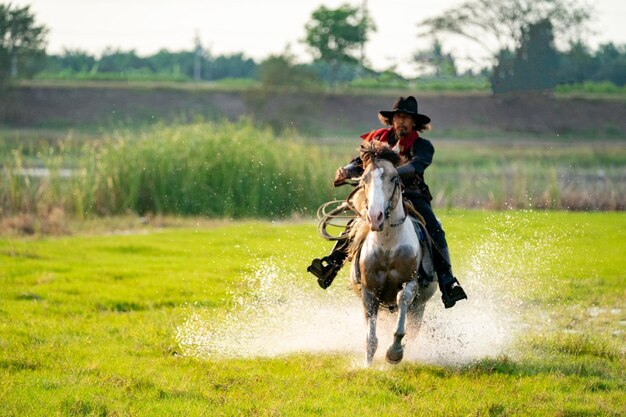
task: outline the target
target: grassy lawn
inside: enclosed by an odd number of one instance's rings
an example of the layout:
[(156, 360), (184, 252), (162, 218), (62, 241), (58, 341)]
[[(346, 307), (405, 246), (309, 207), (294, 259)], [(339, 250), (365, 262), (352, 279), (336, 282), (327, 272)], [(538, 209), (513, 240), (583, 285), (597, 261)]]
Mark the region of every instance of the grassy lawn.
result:
[[(347, 289), (347, 267), (329, 291), (322, 291), (305, 271), (311, 258), (325, 253), (331, 245), (317, 236), (314, 222), (227, 222), (187, 221), (178, 227), (160, 228), (131, 223), (124, 227), (84, 229), (70, 236), (40, 237), (0, 236), (0, 416), (88, 415), (179, 416), (325, 416), (426, 415), (451, 416), (623, 416), (626, 399), (626, 256), (626, 215), (622, 213), (440, 211), (451, 246), (455, 270), (471, 299), (445, 311), (437, 294), (427, 308), (426, 321), (418, 339), (409, 336), (407, 360), (394, 368), (377, 355), (372, 369), (362, 368), (363, 325), (357, 299)], [(379, 352), (390, 341), (381, 335)]]

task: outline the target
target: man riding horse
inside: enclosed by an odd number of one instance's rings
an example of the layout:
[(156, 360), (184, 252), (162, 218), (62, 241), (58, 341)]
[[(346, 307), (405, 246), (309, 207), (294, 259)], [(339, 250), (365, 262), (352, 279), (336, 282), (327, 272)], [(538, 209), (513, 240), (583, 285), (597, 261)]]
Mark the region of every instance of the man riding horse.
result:
[[(398, 98), (390, 111), (379, 111), (379, 118), (383, 124), (390, 127), (374, 130), (360, 137), (366, 141), (376, 140), (385, 142), (408, 162), (396, 168), (404, 187), (403, 196), (411, 202), (418, 213), (422, 216), (433, 243), (433, 262), (438, 278), (439, 287), (442, 293), (442, 300), (446, 308), (453, 307), (457, 301), (468, 298), (452, 272), (449, 251), (444, 230), (434, 214), (431, 205), (432, 196), (424, 179), (424, 171), (431, 164), (434, 153), (434, 148), (430, 141), (420, 136), (419, 133), (429, 129), (430, 118), (418, 112), (418, 101), (412, 96)], [(349, 238), (345, 232), (342, 239), (338, 240), (330, 254), (320, 259), (314, 259), (307, 270), (317, 277), (319, 285), (324, 289), (328, 288), (348, 257)], [(347, 179), (360, 177), (363, 172), (363, 164), (360, 157), (356, 157), (347, 165), (338, 169), (335, 176), (334, 186), (343, 185)]]

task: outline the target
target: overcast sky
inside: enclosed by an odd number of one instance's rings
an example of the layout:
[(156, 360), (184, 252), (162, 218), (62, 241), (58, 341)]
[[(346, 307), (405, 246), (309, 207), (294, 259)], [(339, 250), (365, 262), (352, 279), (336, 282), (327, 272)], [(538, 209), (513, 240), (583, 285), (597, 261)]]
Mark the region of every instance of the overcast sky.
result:
[[(197, 33), (203, 45), (215, 55), (243, 52), (245, 56), (259, 61), (273, 54), (281, 54), (289, 44), (292, 52), (305, 62), (311, 59), (301, 41), (305, 35), (304, 24), (310, 20), (312, 12), (321, 5), (334, 8), (346, 2), (356, 6), (361, 5), (363, 0), (277, 0), (273, 1), (251, 0), (56, 0), (11, 0), (14, 5), (30, 5), (39, 23), (49, 28), (47, 53), (60, 53), (65, 49), (78, 49), (99, 55), (108, 47), (127, 51), (134, 50), (140, 55), (150, 55), (161, 49), (176, 51), (192, 49), (194, 37)], [(424, 18), (440, 14), (451, 7), (461, 4), (464, 0), (366, 0), (368, 9), (378, 28), (366, 46), (366, 55), (370, 64), (379, 71), (394, 66), (399, 72), (410, 76), (414, 68), (410, 61), (415, 50), (428, 48), (431, 39), (418, 40), (416, 23)], [(597, 33), (587, 41), (592, 46), (609, 41), (619, 44), (626, 44), (626, 0), (594, 0), (595, 18), (593, 26)], [(455, 47), (457, 56), (468, 47), (457, 40), (450, 40), (443, 46), (448, 52)]]

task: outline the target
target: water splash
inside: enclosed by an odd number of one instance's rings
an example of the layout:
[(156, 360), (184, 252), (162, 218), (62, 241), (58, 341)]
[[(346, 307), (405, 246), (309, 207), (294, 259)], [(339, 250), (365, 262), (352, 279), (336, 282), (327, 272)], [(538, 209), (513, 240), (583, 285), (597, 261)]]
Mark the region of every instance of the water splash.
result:
[(220, 318), (211, 317), (205, 312), (194, 312), (177, 330), (177, 340), (187, 355), (202, 357), (272, 357), (297, 352), (348, 351), (360, 351), (363, 337), (359, 300), (346, 288), (338, 284), (326, 291), (301, 284), (302, 277), (283, 271), (277, 265), (281, 263), (271, 261), (261, 265), (252, 275), (244, 277), (246, 289), (233, 295), (233, 300), (226, 314)]
[[(272, 357), (301, 352), (340, 352), (364, 356), (365, 326), (360, 299), (344, 284), (347, 280), (343, 274), (330, 289), (323, 291), (311, 285), (302, 285), (302, 276), (281, 270), (282, 261), (268, 261), (261, 264), (255, 272), (242, 278), (246, 284), (243, 289), (232, 294), (232, 302), (224, 315), (216, 317), (206, 310), (192, 309), (184, 323), (177, 328), (177, 340), (186, 355), (203, 358)], [(531, 275), (546, 271), (547, 263), (542, 255), (553, 242), (553, 236), (548, 240), (542, 235), (531, 239), (513, 238), (514, 234), (501, 227), (481, 243), (469, 249), (472, 255), (470, 267), (463, 271), (458, 271), (470, 300), (459, 302), (453, 309), (444, 309), (438, 292), (428, 304), (420, 335), (407, 334), (405, 360), (439, 364), (461, 364), (506, 353), (520, 332), (526, 328), (523, 322), (524, 300), (526, 293), (534, 288), (518, 284)], [(387, 344), (391, 342), (396, 315), (382, 314), (378, 326), (379, 346), (376, 359), (382, 358)], [(524, 227), (524, 219), (509, 219), (512, 228)], [(529, 263), (527, 257), (533, 257), (533, 262)]]
[(513, 350), (514, 343), (521, 334), (529, 329), (528, 318), (530, 309), (533, 316), (540, 313), (536, 307), (527, 302), (539, 293), (544, 296), (555, 291), (545, 280), (536, 277), (550, 276), (553, 267), (551, 247), (563, 241), (564, 235), (548, 226), (540, 232), (532, 232), (532, 220), (527, 217), (500, 213), (485, 220), (486, 224), (497, 224), (497, 227), (490, 228), (481, 241), (466, 249), (471, 261), (464, 270), (456, 270), (462, 278), (462, 284), (470, 299), (459, 302), (454, 308), (446, 310), (438, 300), (427, 305), (423, 327), (414, 344), (407, 345), (407, 358), (425, 362), (441, 364), (461, 364), (488, 357), (494, 357), (504, 354), (515, 356), (517, 352)]

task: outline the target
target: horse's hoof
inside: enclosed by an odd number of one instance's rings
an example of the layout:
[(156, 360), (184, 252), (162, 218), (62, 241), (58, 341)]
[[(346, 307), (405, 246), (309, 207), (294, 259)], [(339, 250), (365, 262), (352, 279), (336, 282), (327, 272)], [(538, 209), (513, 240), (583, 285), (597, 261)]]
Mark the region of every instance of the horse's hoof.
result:
[(387, 350), (386, 354), (386, 358), (387, 362), (393, 365), (400, 363), (403, 358), (403, 349), (401, 349), (396, 351), (388, 350)]

